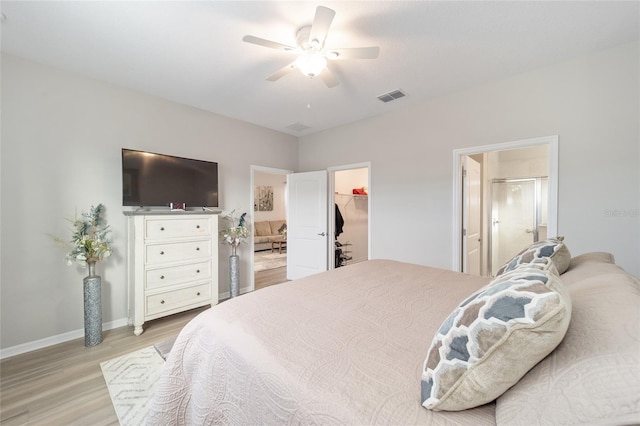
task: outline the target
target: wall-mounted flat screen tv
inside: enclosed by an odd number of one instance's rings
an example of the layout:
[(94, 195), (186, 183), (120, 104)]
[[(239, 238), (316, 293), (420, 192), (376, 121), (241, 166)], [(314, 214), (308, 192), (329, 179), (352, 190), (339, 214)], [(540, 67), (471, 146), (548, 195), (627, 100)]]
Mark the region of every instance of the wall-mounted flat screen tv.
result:
[(218, 164), (214, 162), (192, 159), (122, 148), (122, 172), (123, 206), (130, 206), (153, 207), (168, 206), (172, 203), (185, 203), (187, 208), (192, 207), (218, 207)]

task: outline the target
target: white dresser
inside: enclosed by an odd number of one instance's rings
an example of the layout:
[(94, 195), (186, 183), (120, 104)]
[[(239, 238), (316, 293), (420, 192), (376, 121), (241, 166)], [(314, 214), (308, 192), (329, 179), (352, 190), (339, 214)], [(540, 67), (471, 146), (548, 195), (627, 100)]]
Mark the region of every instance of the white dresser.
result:
[(140, 335), (143, 331), (143, 323), (147, 321), (206, 305), (214, 305), (218, 303), (218, 216), (214, 214), (183, 212), (162, 213), (142, 212), (125, 212), (128, 222), (127, 268), (128, 302), (129, 324), (134, 326), (134, 335)]

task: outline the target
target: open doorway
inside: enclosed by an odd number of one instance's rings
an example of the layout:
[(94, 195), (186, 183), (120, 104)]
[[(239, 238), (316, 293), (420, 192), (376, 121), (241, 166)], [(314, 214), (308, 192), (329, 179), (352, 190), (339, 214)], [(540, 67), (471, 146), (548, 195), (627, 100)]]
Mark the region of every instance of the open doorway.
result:
[(368, 198), (369, 194), (368, 183), (368, 167), (334, 171), (334, 193), (333, 198), (335, 210), (334, 225), (334, 238), (335, 249), (333, 259), (333, 267), (336, 268), (363, 261), (368, 259), (368, 227), (369, 219)]
[(493, 276), (502, 265), (525, 247), (546, 237), (547, 218), (548, 158), (548, 148), (544, 145), (489, 152), (463, 157), (463, 212), (462, 271), (474, 275)]
[[(343, 264), (370, 259), (371, 247), (371, 230), (368, 212), (371, 204), (371, 196), (369, 192), (371, 178), (369, 162), (335, 167), (322, 171), (295, 173), (291, 171), (252, 166), (251, 179), (252, 188), (256, 187), (255, 179), (261, 179), (259, 173), (286, 178), (285, 204), (286, 236), (278, 235), (272, 237), (286, 240), (282, 251), (287, 254), (285, 280), (280, 275), (272, 279), (271, 285), (335, 268), (334, 255), (336, 244), (336, 199), (334, 195), (336, 191), (336, 174), (338, 178), (338, 196), (349, 195), (346, 200), (341, 200), (348, 220), (357, 220), (358, 225), (349, 221), (350, 234), (343, 254), (351, 259), (342, 258)], [(277, 242), (275, 248), (255, 245), (261, 242), (258, 230), (264, 218), (259, 209), (259, 201), (254, 203), (252, 194), (252, 204), (258, 205), (258, 210), (254, 210), (251, 243), (255, 247), (251, 252), (251, 261), (254, 268), (258, 252), (268, 250), (269, 255), (279, 249)], [(260, 271), (253, 271), (250, 290), (260, 288), (263, 284), (258, 281)], [(344, 223), (341, 234), (346, 230)], [(359, 211), (351, 212), (352, 207)]]
[(557, 163), (558, 155), (557, 136), (552, 136), (454, 151), (454, 217), (453, 266), (454, 270), (487, 276), (491, 276), (497, 268), (523, 248), (535, 241), (557, 235)]
[(290, 253), (288, 264), (287, 278), (296, 279), (338, 267), (346, 266), (350, 263), (370, 259), (370, 224), (368, 212), (371, 204), (370, 183), (370, 162), (332, 167), (323, 170), (296, 173), (288, 175), (288, 210), (289, 230), (288, 242)]
[(330, 189), (334, 196), (328, 200), (334, 205), (330, 209), (330, 233), (333, 237), (333, 243), (330, 247), (329, 264), (331, 269), (340, 267), (370, 259), (370, 222), (369, 218), (370, 196), (370, 163), (361, 163), (330, 168)]
[(252, 203), (253, 207), (251, 226), (252, 230), (251, 241), (252, 246), (251, 255), (253, 268), (250, 290), (255, 290), (287, 281), (286, 277), (287, 261), (287, 214), (288, 204), (287, 200), (286, 175), (292, 171), (255, 166), (251, 166)]

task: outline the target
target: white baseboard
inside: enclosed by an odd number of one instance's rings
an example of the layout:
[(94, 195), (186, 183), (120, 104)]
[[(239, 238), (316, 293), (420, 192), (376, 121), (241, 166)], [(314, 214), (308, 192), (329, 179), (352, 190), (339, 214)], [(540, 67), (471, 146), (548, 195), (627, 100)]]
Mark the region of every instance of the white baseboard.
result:
[[(18, 355), (57, 344), (84, 337), (84, 329), (80, 329), (65, 333), (14, 346), (4, 349), (0, 349), (0, 359), (3, 359)], [(103, 330), (108, 330), (120, 327), (127, 326), (128, 319), (124, 318), (106, 323), (103, 323)]]
[[(3, 359), (18, 355), (57, 344), (84, 337), (84, 329), (80, 329), (22, 344), (4, 349), (0, 349), (0, 359)], [(106, 323), (103, 323), (103, 331), (125, 326), (134, 326), (127, 318), (117, 320)], [(230, 292), (226, 292), (219, 294), (219, 300), (223, 300), (229, 298)], [(243, 294), (249, 291), (248, 287), (240, 289), (240, 293)]]

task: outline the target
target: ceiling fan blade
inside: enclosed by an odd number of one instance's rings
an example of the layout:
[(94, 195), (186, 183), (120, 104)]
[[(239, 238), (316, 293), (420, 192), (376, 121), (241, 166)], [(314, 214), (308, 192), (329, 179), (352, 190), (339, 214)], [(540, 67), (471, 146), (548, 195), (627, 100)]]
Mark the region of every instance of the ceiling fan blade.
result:
[(267, 76), (266, 80), (271, 81), (276, 81), (284, 76), (288, 74), (296, 69), (295, 62), (292, 63), (280, 69), (268, 77)]
[(326, 58), (336, 60), (349, 59), (376, 59), (379, 55), (380, 48), (376, 46), (376, 47), (343, 48), (337, 49), (331, 49), (328, 53)]
[(319, 48), (322, 48), (331, 24), (336, 13), (335, 11), (326, 7), (322, 6), (318, 6), (315, 15), (313, 23), (310, 31), (309, 42), (313, 44), (313, 40), (317, 40)]
[(319, 75), (328, 88), (332, 88), (338, 85), (339, 85), (339, 81), (337, 79), (331, 72), (328, 68), (325, 68)]
[(294, 53), (298, 50), (296, 48), (283, 44), (276, 42), (253, 36), (249, 35), (245, 35), (242, 40), (246, 42), (258, 45), (265, 47), (281, 50), (292, 53)]

